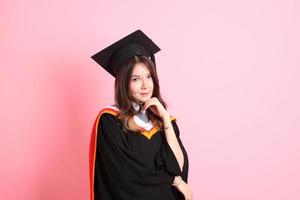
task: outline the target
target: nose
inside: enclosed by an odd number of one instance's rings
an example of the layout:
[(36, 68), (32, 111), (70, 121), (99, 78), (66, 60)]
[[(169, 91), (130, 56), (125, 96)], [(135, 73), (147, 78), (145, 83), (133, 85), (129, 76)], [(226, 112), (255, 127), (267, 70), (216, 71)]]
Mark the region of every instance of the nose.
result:
[(142, 80), (142, 89), (146, 89), (148, 87), (148, 83), (146, 79), (144, 77)]

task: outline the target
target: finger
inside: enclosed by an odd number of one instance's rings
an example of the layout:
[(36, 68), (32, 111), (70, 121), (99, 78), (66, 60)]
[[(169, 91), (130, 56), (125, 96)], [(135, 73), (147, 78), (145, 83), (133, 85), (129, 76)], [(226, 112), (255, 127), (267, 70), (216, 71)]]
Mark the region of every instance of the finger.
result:
[(150, 106), (155, 105), (157, 105), (153, 102), (148, 102), (144, 107), (143, 109), (144, 111), (148, 109)]
[(144, 103), (142, 107), (142, 111), (144, 111), (147, 105), (148, 105), (149, 99), (148, 101)]
[(154, 105), (156, 105), (154, 100), (152, 99), (148, 100), (145, 104), (144, 103), (143, 110), (146, 110), (149, 106)]
[(147, 102), (143, 105), (142, 110), (142, 111), (146, 111), (146, 110), (149, 106), (149, 102)]
[(149, 103), (151, 103), (151, 100), (148, 100), (148, 101), (144, 103), (143, 107), (144, 111), (147, 106), (148, 108)]
[(145, 102), (143, 106), (145, 106), (150, 102), (154, 100), (152, 99), (151, 97), (149, 100)]

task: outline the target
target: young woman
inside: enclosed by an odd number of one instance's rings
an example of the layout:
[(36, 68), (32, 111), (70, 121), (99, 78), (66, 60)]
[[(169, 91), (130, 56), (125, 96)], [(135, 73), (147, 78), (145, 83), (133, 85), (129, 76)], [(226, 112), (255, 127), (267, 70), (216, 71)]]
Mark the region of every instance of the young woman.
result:
[(94, 123), (90, 146), (90, 178), (91, 200), (192, 200), (192, 193), (187, 183), (188, 175), (188, 160), (187, 153), (179, 137), (179, 131), (175, 118), (170, 115), (166, 109), (166, 105), (161, 97), (154, 59), (154, 53), (160, 50), (144, 33), (138, 30), (91, 57), (115, 77), (115, 105), (102, 109), (98, 115)]

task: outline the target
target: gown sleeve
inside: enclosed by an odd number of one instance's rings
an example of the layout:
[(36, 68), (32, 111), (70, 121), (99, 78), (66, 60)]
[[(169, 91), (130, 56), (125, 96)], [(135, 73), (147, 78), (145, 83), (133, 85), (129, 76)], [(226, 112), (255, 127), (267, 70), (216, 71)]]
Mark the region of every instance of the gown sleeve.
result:
[(172, 121), (172, 125), (177, 138), (179, 144), (183, 153), (184, 158), (184, 162), (183, 167), (181, 172), (181, 170), (178, 162), (175, 155), (172, 150), (165, 138), (164, 139), (164, 145), (162, 145), (160, 153), (160, 159), (157, 161), (158, 165), (162, 165), (164, 168), (166, 172), (173, 176), (181, 176), (183, 180), (187, 183), (188, 179), (188, 166), (189, 166), (187, 153), (180, 138), (180, 132), (175, 119), (173, 120)]
[(92, 138), (90, 148), (90, 176), (91, 200), (96, 200), (101, 199), (110, 200), (117, 199), (121, 200), (126, 199), (145, 199), (145, 194), (147, 193), (151, 194), (151, 188), (168, 188), (173, 183), (174, 177), (162, 170), (155, 170), (145, 164), (147, 159), (130, 150), (124, 133), (121, 127), (118, 123), (115, 116), (108, 113), (103, 113), (98, 118), (98, 122), (96, 122), (93, 129)]

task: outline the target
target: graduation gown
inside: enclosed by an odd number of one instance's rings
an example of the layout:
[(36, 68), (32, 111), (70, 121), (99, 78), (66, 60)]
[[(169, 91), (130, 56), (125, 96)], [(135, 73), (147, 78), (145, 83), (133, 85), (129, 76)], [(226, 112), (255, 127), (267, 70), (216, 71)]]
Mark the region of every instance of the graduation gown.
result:
[(163, 131), (154, 126), (149, 131), (145, 130), (140, 133), (132, 132), (124, 132), (121, 126), (120, 121), (117, 116), (120, 112), (112, 107), (102, 109), (98, 115), (94, 123), (90, 143), (90, 197), (91, 200), (184, 200), (184, 196), (172, 185), (175, 176), (180, 175), (186, 183), (188, 180), (188, 160), (187, 153), (180, 139), (180, 133), (174, 117), (172, 117), (172, 124), (184, 156), (184, 161), (183, 170), (181, 171), (175, 155), (167, 142)]

